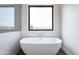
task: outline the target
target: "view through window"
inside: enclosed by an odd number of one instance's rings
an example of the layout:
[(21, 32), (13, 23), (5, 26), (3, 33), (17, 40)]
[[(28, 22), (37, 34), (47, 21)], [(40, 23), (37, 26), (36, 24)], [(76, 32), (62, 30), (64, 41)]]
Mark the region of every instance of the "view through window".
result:
[(14, 28), (14, 7), (0, 7), (0, 28)]
[(53, 6), (29, 6), (29, 20), (28, 18), (29, 24), (29, 30), (50, 30), (48, 31), (53, 30)]

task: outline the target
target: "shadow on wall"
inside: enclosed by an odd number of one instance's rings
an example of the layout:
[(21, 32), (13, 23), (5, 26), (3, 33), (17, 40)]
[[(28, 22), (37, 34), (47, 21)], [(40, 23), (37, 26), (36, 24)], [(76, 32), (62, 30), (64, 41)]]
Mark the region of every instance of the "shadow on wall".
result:
[(20, 46), (19, 42), (21, 38), (21, 31), (16, 31), (18, 32), (10, 32), (4, 33), (0, 33), (0, 48), (1, 46), (0, 51), (0, 55), (15, 55), (19, 50), (20, 47), (19, 44)]

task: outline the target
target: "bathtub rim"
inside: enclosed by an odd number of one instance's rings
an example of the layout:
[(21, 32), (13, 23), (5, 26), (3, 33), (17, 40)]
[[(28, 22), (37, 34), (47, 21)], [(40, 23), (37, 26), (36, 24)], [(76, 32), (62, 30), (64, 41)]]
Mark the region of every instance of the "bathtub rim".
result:
[[(50, 38), (56, 39), (58, 41), (56, 42), (25, 42), (24, 40), (27, 38), (33, 38), (31, 37), (26, 37), (20, 40), (20, 44), (61, 44), (62, 42), (63, 41), (59, 38), (49, 37)], [(32, 37), (35, 38), (39, 38), (40, 41), (40, 38), (38, 37)], [(44, 38), (43, 36), (42, 38)], [(46, 37), (45, 36), (45, 38), (46, 38)]]

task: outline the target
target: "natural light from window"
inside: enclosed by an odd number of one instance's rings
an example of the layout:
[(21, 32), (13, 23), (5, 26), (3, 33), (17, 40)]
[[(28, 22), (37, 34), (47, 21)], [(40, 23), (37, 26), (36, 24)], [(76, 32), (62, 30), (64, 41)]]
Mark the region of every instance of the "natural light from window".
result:
[(8, 27), (14, 27), (14, 7), (0, 7), (0, 28), (2, 28), (5, 27), (3, 28)]
[(52, 29), (52, 8), (50, 7), (40, 7), (42, 8), (38, 7), (31, 7), (30, 10), (30, 29)]

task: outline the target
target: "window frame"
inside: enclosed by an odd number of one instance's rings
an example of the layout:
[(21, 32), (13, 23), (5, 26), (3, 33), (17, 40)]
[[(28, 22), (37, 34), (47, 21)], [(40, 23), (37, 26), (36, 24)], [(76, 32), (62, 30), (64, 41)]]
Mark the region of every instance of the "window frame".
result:
[[(54, 31), (54, 13), (53, 10), (54, 12), (53, 6), (54, 5), (29, 5), (28, 8), (28, 31)], [(51, 7), (52, 9), (52, 18), (51, 22), (52, 20), (52, 26), (51, 24), (52, 28), (53, 29), (30, 29), (30, 8), (32, 7)]]
[(13, 7), (14, 9), (14, 27), (10, 28), (12, 27), (2, 27), (0, 30), (4, 31), (5, 30), (15, 30), (15, 9), (15, 5), (0, 5), (0, 7), (1, 7), (5, 8), (6, 6), (6, 8), (11, 7)]

